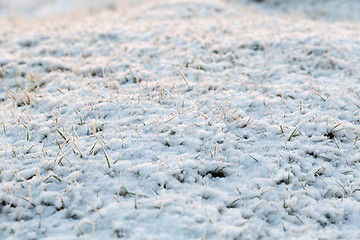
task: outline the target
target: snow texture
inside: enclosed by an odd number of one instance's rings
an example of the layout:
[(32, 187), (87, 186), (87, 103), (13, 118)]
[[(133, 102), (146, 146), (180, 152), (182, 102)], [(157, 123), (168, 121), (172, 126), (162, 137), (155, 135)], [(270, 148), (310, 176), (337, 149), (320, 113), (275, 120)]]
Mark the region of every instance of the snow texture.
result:
[(0, 216), (0, 239), (300, 239), (360, 239), (360, 234), (360, 2), (347, 0), (265, 1), (230, 0), (80, 1), (17, 0), (0, 2)]

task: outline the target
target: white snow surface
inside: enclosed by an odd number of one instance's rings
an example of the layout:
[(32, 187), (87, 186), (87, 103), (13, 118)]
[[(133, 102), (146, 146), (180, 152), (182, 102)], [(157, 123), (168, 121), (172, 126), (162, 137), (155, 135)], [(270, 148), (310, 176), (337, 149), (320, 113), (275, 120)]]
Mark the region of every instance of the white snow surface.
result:
[(321, 0), (287, 1), (268, 0), (259, 3), (243, 0), (74, 1), (0, 1), (0, 224), (0, 239), (291, 239), (360, 239), (360, 233), (360, 10), (360, 1)]

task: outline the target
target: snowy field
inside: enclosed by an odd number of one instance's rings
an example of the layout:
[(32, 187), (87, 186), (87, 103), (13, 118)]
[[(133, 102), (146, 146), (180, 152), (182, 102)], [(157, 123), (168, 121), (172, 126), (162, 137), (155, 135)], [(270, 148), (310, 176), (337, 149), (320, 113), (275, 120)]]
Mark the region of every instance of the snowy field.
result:
[(248, 0), (218, 0), (90, 1), (0, 0), (0, 239), (293, 239), (360, 239), (360, 1), (353, 0), (268, 0), (258, 3)]

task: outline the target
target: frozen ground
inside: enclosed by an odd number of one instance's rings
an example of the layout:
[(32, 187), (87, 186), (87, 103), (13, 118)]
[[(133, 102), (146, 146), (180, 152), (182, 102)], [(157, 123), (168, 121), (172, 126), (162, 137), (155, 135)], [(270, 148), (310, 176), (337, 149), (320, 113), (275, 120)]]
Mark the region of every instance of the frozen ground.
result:
[(70, 1), (21, 1), (1, 1), (0, 56), (0, 239), (184, 239), (360, 239), (360, 31), (359, 1), (282, 1), (268, 0), (262, 3), (237, 0), (155, 1), (90, 2), (83, 8), (79, 0), (71, 6)]

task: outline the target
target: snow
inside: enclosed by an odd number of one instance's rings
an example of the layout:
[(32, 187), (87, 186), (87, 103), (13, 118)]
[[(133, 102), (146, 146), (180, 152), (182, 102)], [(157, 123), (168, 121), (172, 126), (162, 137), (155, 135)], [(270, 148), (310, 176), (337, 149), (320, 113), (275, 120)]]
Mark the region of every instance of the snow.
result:
[(118, 239), (287, 239), (360, 239), (359, 221), (360, 211), (360, 67), (359, 2), (334, 0), (321, 1), (283, 1), (269, 0), (259, 3), (245, 0), (97, 1), (19, 1), (0, 1), (0, 139), (0, 239)]

